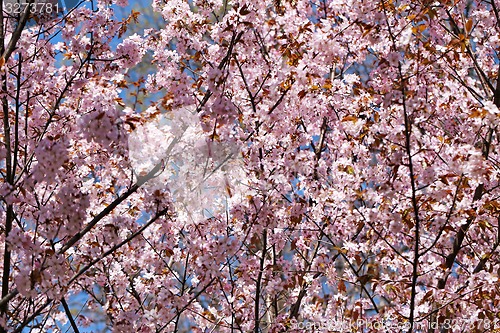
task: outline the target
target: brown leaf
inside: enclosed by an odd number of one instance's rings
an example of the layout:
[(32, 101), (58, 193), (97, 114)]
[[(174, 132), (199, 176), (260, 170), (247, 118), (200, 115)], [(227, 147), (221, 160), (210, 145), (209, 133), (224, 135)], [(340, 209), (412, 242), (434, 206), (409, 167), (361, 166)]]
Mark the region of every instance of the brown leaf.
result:
[(473, 24), (472, 19), (470, 19), (466, 22), (465, 27), (465, 29), (467, 33), (470, 33), (472, 29)]
[(356, 122), (358, 119), (357, 117), (352, 115), (348, 115), (348, 116), (343, 117), (341, 121), (343, 122), (350, 121)]

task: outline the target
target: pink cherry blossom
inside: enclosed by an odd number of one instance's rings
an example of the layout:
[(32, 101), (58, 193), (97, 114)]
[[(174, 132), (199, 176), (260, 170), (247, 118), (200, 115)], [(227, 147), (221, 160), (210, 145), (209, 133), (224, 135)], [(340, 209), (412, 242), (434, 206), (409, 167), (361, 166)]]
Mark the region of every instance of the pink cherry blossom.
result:
[(149, 5), (162, 20), (152, 19), (147, 8), (132, 11), (125, 0), (99, 0), (60, 14), (49, 21), (31, 19), (26, 26), (20, 17), (5, 12), (0, 24), (2, 125), (0, 131), (0, 239), (1, 263), (0, 333), (32, 331), (46, 332), (103, 330), (117, 332), (295, 332), (301, 330), (423, 332), (436, 323), (435, 331), (483, 332), (498, 326), (499, 170), (499, 7), (499, 1), (288, 1), (153, 1)]

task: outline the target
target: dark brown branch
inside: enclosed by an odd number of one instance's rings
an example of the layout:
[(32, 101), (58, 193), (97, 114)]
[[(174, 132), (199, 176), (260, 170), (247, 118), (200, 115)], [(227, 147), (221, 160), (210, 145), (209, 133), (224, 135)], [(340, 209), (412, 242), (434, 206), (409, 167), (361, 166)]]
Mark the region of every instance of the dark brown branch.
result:
[(162, 165), (162, 162), (160, 162), (145, 176), (139, 178), (136, 184), (131, 187), (128, 191), (121, 195), (104, 209), (85, 226), (85, 228), (76, 234), (59, 250), (59, 254), (65, 253), (68, 249), (74, 245), (85, 235), (101, 220), (113, 211), (114, 209), (131, 195), (137, 191), (141, 186), (149, 180), (157, 177)]
[(159, 212), (149, 221), (145, 224), (138, 230), (121, 242), (115, 245), (107, 251), (100, 255), (78, 271), (68, 282), (68, 286), (72, 283), (89, 269), (100, 261), (108, 256), (113, 253), (124, 245), (127, 244), (136, 237), (144, 232), (149, 226), (155, 222), (161, 217), (167, 214), (168, 210), (166, 209)]
[(73, 329), (74, 333), (79, 333), (79, 331), (78, 326), (77, 326), (69, 307), (64, 297), (61, 300), (61, 304), (62, 304), (65, 311), (67, 317), (69, 321), (71, 326)]
[[(58, 252), (59, 255), (64, 253), (81, 239), (101, 220), (110, 213), (116, 207), (139, 189), (146, 182), (158, 176), (164, 162), (160, 162), (146, 175), (138, 178), (137, 182), (130, 189), (115, 200), (104, 209), (86, 225), (84, 229), (83, 229), (71, 238)], [(14, 297), (20, 293), (15, 289), (1, 298), (0, 303), (0, 308), (4, 306)], [(170, 152), (174, 145), (177, 143), (178, 139), (174, 139), (168, 148), (166, 153)], [(42, 270), (46, 268), (42, 266)]]
[[(28, 20), (30, 13), (31, 5), (36, 1), (32, 0), (28, 0), (25, 7), (24, 11), (12, 36), (6, 49), (3, 51), (3, 43), (2, 44), (2, 57), (4, 62), (6, 63), (15, 49), (18, 42), (21, 36), (23, 30)], [(2, 19), (3, 17), (3, 7), (0, 7), (2, 11)], [(2, 42), (3, 42), (3, 34), (2, 30)]]
[(473, 272), (473, 274), (479, 273), (482, 269), (483, 270), (486, 263), (492, 256), (500, 244), (500, 215), (497, 219), (497, 235), (496, 240), (491, 251), (489, 253), (484, 255), (484, 256), (476, 266)]
[(241, 63), (238, 60), (236, 56), (234, 58), (238, 68), (244, 84), (246, 90), (250, 100), (253, 112), (256, 113), (256, 109), (255, 96), (256, 95), (252, 94), (251, 90), (244, 75)]
[(495, 1), (496, 0), (491, 0), (490, 2), (492, 6), (493, 11), (497, 20), (496, 24), (500, 29), (500, 17), (499, 12), (496, 6)]
[[(159, 212), (149, 221), (145, 224), (138, 230), (121, 242), (117, 244), (110, 249), (99, 256), (82, 268), (68, 281), (67, 286), (71, 285), (74, 282), (83, 274), (100, 261), (116, 251), (116, 250), (120, 249), (123, 245), (127, 244), (136, 237), (141, 234), (152, 224), (159, 218), (167, 214), (167, 209), (166, 209)], [(48, 299), (46, 303), (42, 307), (35, 311), (33, 316), (32, 316), (26, 320), (17, 328), (15, 332), (21, 332), (23, 328), (27, 326), (34, 318), (40, 314), (43, 309), (49, 305), (54, 300)], [(17, 289), (10, 293), (16, 295), (18, 293)], [(74, 333), (79, 333), (76, 329)], [(74, 328), (72, 324), (73, 329), (75, 329), (76, 323)], [(63, 299), (61, 302), (65, 300)]]
[(260, 314), (259, 307), (260, 309), (261, 286), (263, 273), (265, 266), (265, 260), (267, 248), (267, 231), (265, 228), (263, 232), (263, 237), (262, 252), (260, 260), (259, 271), (256, 283), (255, 305), (254, 314), (255, 318), (254, 319), (255, 323), (254, 332), (259, 333), (260, 327)]
[[(323, 228), (307, 214), (304, 214), (305, 218), (312, 223), (318, 228), (321, 233), (321, 237), (325, 237), (330, 243), (334, 247), (338, 247), (331, 237), (325, 233)], [(332, 258), (331, 263), (335, 262), (338, 257), (342, 256), (347, 263), (349, 267), (359, 280), (360, 276), (358, 271), (350, 261), (348, 257), (341, 251), (340, 251)], [(369, 298), (375, 311), (379, 313), (378, 307), (374, 299), (374, 296), (371, 296), (366, 287), (366, 284), (361, 284), (362, 289), (363, 289)], [(291, 203), (291, 202), (286, 196), (282, 195), (284, 199)], [(351, 242), (355, 240), (358, 234), (351, 238)], [(400, 254), (405, 260), (409, 261), (409, 260)], [(374, 228), (373, 231), (377, 232)], [(363, 218), (365, 217), (361, 214)]]
[[(178, 310), (178, 314), (183, 312), (210, 286), (216, 279), (217, 278), (212, 278), (208, 283), (191, 298), (182, 308)], [(162, 331), (177, 317), (177, 313), (176, 315), (160, 328), (155, 331), (158, 333)]]
[(319, 145), (315, 150), (315, 155), (314, 176), (314, 180), (318, 181), (319, 179), (318, 172), (319, 162), (321, 158), (322, 152), (324, 148), (325, 139), (326, 135), (326, 132), (328, 128), (327, 123), (327, 119), (325, 116), (322, 123), (319, 141)]
[(453, 199), (452, 204), (447, 214), (447, 216), (446, 220), (441, 227), (436, 237), (430, 246), (426, 249), (422, 251), (421, 250), (421, 255), (423, 255), (432, 250), (437, 243), (445, 229), (446, 229), (447, 224), (448, 226), (452, 214), (455, 209), (459, 191), (463, 178), (463, 173), (458, 181), (458, 182)]
[(44, 309), (52, 303), (52, 299), (48, 299), (44, 304), (35, 311), (33, 312), (31, 316), (30, 316), (18, 327), (16, 329), (13, 333), (21, 333), (26, 326), (37, 317), (41, 314)]
[[(463, 241), (468, 230), (471, 225), (475, 219), (474, 217), (469, 217), (466, 222), (461, 226), (455, 237), (453, 245), (453, 249), (451, 253), (446, 257), (445, 265), (445, 269), (449, 271), (452, 267), (460, 250), (461, 250)], [(484, 140), (482, 156), (487, 160), (489, 155), (489, 152), (493, 135), (493, 129), (490, 129), (487, 136)], [(495, 90), (494, 95), (494, 104), (498, 107), (500, 107), (500, 68), (499, 68)], [(482, 197), (484, 193), (484, 184), (480, 184), (476, 187), (473, 198), (473, 202), (479, 201)], [(438, 281), (437, 287), (440, 289), (444, 289), (446, 284), (447, 279), (450, 274), (445, 274), (443, 278)]]
[[(9, 291), (9, 283), (11, 260), (11, 252), (9, 248), (10, 245), (6, 241), (4, 242), (5, 250), (4, 248), (3, 268), (4, 266), (2, 277), (2, 300), (8, 295)], [(12, 204), (7, 206), (5, 229), (5, 239), (8, 236), (12, 228), (13, 219), (14, 213)], [(0, 314), (6, 314), (8, 310), (8, 300), (0, 305)], [(4, 328), (0, 328), (0, 332), (5, 332)]]
[[(223, 70), (228, 64), (233, 54), (233, 50), (236, 43), (238, 43), (242, 36), (244, 32), (243, 31), (238, 34), (239, 35), (233, 34), (233, 35), (230, 43), (229, 44), (227, 53), (218, 66), (218, 69)], [(199, 113), (203, 107), (208, 101), (212, 95), (212, 91), (208, 89), (199, 105), (197, 107), (195, 111)]]
[(292, 87), (295, 79), (291, 78), (291, 82), (289, 85), (283, 92), (279, 98), (276, 102), (270, 109), (267, 114), (270, 115), (282, 102), (284, 98), (289, 91)]
[[(2, 62), (6, 63), (15, 48), (28, 19), (30, 12), (30, 8), (34, 0), (29, 0), (16, 29), (12, 35), (8, 47), (4, 51), (4, 40), (3, 13), (3, 5), (0, 7), (2, 23), (1, 24), (1, 41)], [(12, 165), (12, 150), (10, 142), (11, 141), (8, 104), (7, 97), (3, 97), (2, 100), (3, 119), (5, 143), (7, 152), (6, 157), (6, 165), (7, 173), (6, 182), (13, 186), (15, 171)], [(2, 278), (2, 301), (0, 304), (0, 316), (8, 312), (8, 301), (10, 276), (11, 262), (11, 252), (7, 243), (5, 241)], [(7, 238), (12, 228), (12, 224), (14, 219), (14, 212), (13, 207), (10, 203), (7, 207), (5, 226), (5, 238)], [(7, 74), (2, 74), (2, 91), (7, 93)], [(0, 333), (4, 333), (5, 329), (0, 327)]]
[[(416, 297), (417, 292), (416, 288), (418, 280), (418, 269), (420, 256), (419, 252), (420, 242), (420, 226), (419, 207), (417, 197), (417, 188), (415, 180), (415, 174), (413, 166), (413, 155), (411, 151), (411, 141), (412, 123), (409, 117), (406, 102), (407, 97), (406, 90), (406, 80), (403, 73), (401, 62), (398, 62), (398, 74), (401, 86), (402, 102), (404, 121), (405, 150), (408, 158), (408, 165), (411, 189), (411, 201), (415, 220), (414, 233), (414, 256), (412, 266), (412, 275), (411, 288), (409, 322), (410, 326), (408, 331), (409, 333), (413, 332), (415, 311)], [(389, 22), (384, 0), (381, 0), (387, 26), (392, 42), (393, 51), (397, 51), (397, 48), (394, 35)]]
[[(302, 299), (306, 296), (310, 283), (304, 282), (301, 287), (299, 294), (295, 303), (291, 306), (289, 318), (298, 318)], [(327, 225), (326, 222), (321, 229), (321, 233), (318, 240), (311, 259), (312, 260), (306, 261), (307, 266), (305, 270), (306, 275), (308, 271), (310, 271), (315, 258), (317, 257), (318, 252), (320, 248), (320, 243), (323, 233), (324, 235), (324, 230)], [(319, 272), (314, 275), (314, 278), (318, 278), (321, 273)]]

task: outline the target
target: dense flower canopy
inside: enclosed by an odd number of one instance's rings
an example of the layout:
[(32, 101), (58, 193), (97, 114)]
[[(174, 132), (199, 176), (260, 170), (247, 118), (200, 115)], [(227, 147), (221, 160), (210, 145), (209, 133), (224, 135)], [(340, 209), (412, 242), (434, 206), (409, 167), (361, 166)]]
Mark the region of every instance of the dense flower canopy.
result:
[[(418, 1), (285, 0), (265, 1), (233, 0), (153, 0), (152, 7), (164, 24), (137, 34), (126, 33), (131, 26), (146, 23), (138, 10), (125, 17), (116, 13), (125, 0), (86, 1), (56, 17), (6, 13), (0, 17), (1, 113), (0, 140), (0, 232), (1, 270), (0, 332), (111, 332), (296, 332), (300, 329), (426, 332), (432, 327), (455, 332), (477, 332), (500, 327), (499, 259), (500, 227), (499, 129), (500, 113), (500, 2), (464, 0)], [(136, 67), (149, 58), (152, 73), (140, 79)]]

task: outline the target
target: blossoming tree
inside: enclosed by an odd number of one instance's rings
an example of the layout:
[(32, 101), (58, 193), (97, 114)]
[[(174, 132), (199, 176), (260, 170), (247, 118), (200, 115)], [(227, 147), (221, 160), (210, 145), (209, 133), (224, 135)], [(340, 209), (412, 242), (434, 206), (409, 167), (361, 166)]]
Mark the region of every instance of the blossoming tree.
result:
[[(454, 331), (480, 332), (500, 326), (499, 261), (500, 227), (498, 127), (500, 116), (500, 21), (498, 1), (448, 0), (429, 1), (375, 0), (287, 0), (265, 1), (229, 0), (153, 1), (152, 8), (162, 15), (166, 25), (123, 38), (128, 26), (141, 20), (140, 12), (121, 19), (114, 14), (115, 6), (127, 6), (124, 0), (93, 0), (60, 15), (29, 17), (29, 9), (15, 13), (0, 9), (1, 125), (0, 135), (1, 263), (0, 332), (112, 331), (117, 332), (283, 332), (309, 328), (374, 332), (383, 327), (391, 331)], [(124, 96), (136, 90), (128, 75), (147, 53), (155, 72), (147, 77), (144, 93), (159, 96), (137, 113)], [(71, 305), (75, 298), (84, 299), (85, 312)]]

